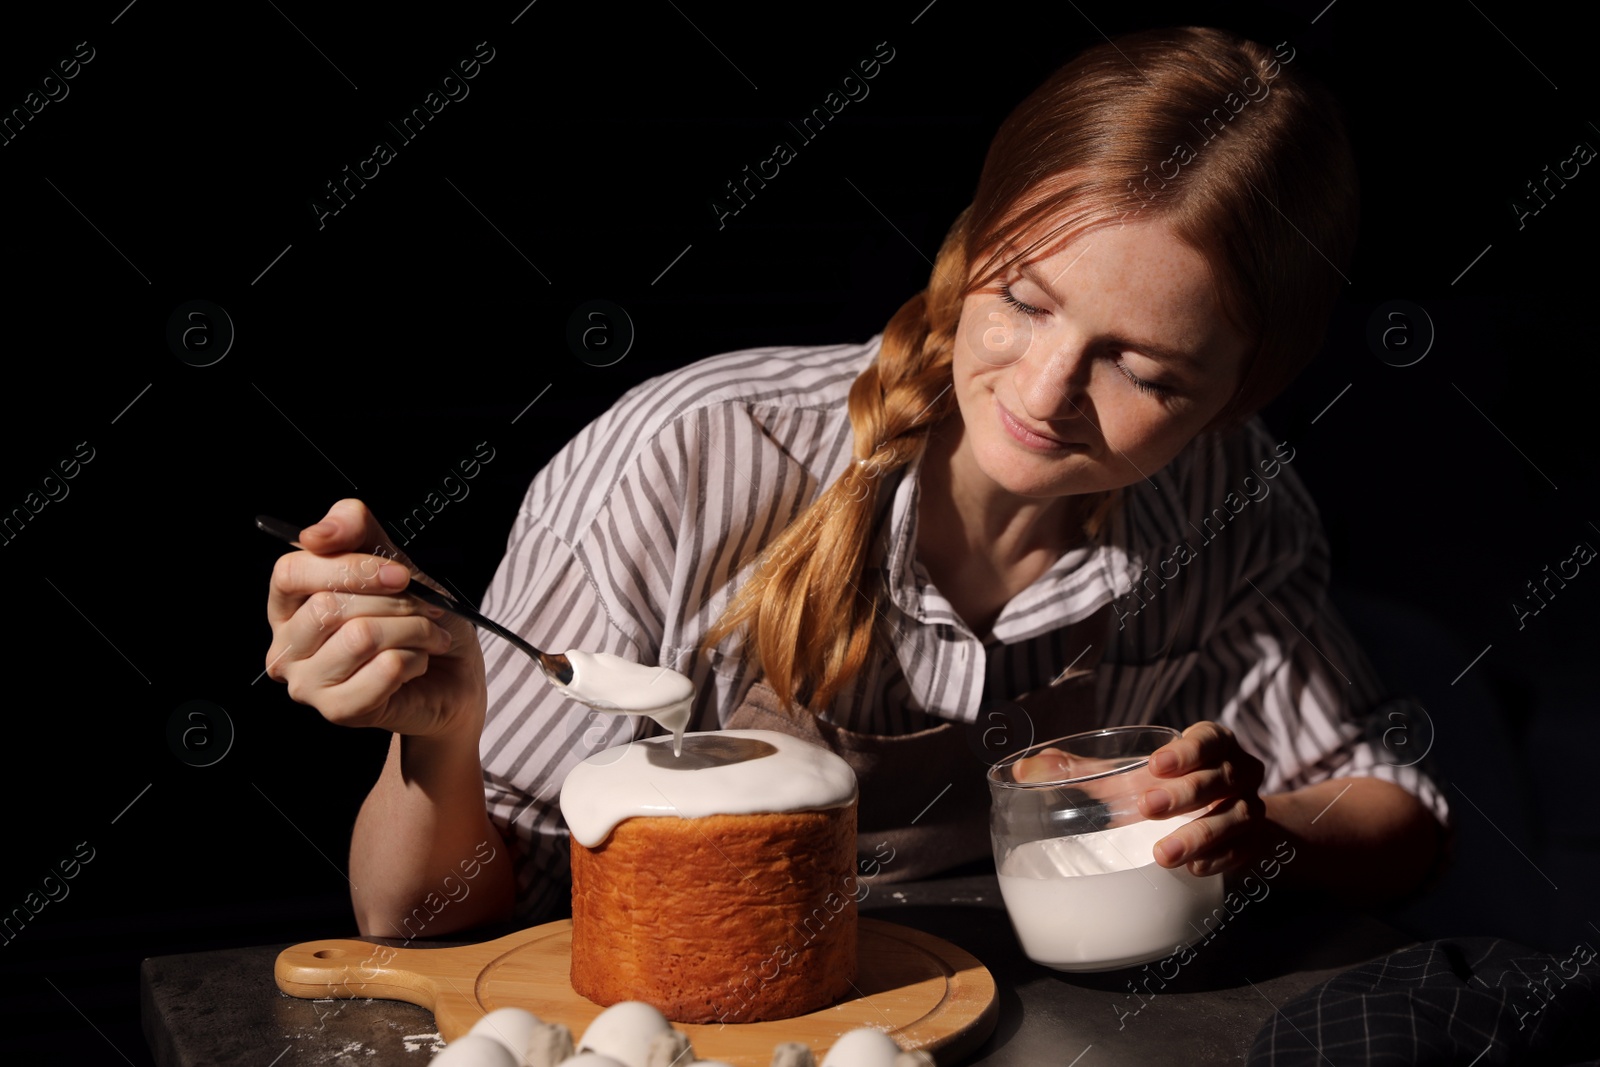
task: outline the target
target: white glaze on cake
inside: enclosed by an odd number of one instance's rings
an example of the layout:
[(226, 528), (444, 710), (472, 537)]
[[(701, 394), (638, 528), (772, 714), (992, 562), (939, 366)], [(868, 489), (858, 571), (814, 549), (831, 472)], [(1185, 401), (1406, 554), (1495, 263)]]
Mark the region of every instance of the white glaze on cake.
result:
[(664, 667), (648, 667), (609, 653), (592, 653), (570, 649), (565, 655), (574, 670), (571, 683), (557, 686), (591, 707), (626, 714), (646, 714), (674, 735), (674, 752), (681, 751), (681, 739), (690, 717), (694, 691), (692, 682), (686, 676)]
[(674, 816), (694, 818), (720, 814), (732, 815), (817, 810), (847, 806), (857, 798), (855, 773), (840, 757), (822, 747), (774, 731), (730, 730), (685, 735), (682, 755), (675, 758), (667, 748), (670, 738), (652, 738), (596, 753), (574, 768), (563, 783), (560, 800), (562, 814), (575, 840), (587, 848), (597, 847), (623, 819), (638, 816)]

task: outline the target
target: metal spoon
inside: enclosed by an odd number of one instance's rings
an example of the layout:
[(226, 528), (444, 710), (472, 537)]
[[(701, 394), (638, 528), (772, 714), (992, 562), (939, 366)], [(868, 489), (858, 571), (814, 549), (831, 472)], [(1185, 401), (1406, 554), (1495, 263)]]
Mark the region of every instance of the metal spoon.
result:
[[(514, 632), (455, 599), (412, 578), (403, 591), (422, 601), (463, 618), (505, 639), (534, 659), (548, 678), (565, 689), (574, 679), (573, 666), (565, 655), (544, 652), (529, 643)], [(255, 521), (258, 528), (296, 547), (302, 547), (297, 539), (302, 528), (269, 516), (257, 516)], [(602, 710), (612, 710), (610, 705), (583, 701)], [(581, 696), (571, 694), (582, 701)]]

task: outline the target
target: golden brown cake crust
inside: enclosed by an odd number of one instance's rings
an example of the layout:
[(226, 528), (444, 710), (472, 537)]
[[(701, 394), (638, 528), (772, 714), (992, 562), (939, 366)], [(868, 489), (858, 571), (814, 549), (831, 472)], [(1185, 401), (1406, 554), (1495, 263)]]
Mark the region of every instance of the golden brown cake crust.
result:
[(673, 1022), (742, 1022), (793, 1017), (815, 1011), (843, 997), (856, 979), (856, 897), (861, 890), (854, 876), (856, 807), (816, 811), (693, 818), (637, 817), (626, 819), (595, 850), (571, 842), (573, 925), (571, 980), (574, 990), (603, 1007), (629, 999), (650, 1002)]

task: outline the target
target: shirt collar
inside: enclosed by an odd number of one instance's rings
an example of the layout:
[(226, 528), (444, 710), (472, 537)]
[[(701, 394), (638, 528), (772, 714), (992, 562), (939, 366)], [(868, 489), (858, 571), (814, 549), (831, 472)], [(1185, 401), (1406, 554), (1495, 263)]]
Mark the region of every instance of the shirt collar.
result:
[[(1192, 461), (1192, 446), (1152, 478), (1125, 489), (1096, 542), (1065, 552), (1049, 569), (1007, 604), (994, 623), (993, 639), (1006, 643), (1025, 640), (1041, 632), (1078, 622), (1133, 588), (1160, 545), (1183, 538), (1170, 502), (1175, 498), (1176, 472)], [(915, 557), (922, 460), (921, 453), (901, 471), (886, 507), (880, 500), (880, 515), (887, 527), (879, 542), (878, 563), (891, 600), (904, 614), (926, 625), (949, 625), (963, 631), (967, 626)]]

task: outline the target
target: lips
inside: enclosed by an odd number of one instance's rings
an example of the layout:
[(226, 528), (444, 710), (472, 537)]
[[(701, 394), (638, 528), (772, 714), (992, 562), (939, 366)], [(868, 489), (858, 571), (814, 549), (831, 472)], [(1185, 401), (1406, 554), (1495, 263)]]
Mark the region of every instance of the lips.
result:
[(1017, 418), (996, 399), (996, 408), (1000, 422), (1010, 436), (1020, 444), (1032, 451), (1055, 453), (1087, 448), (1087, 444), (1067, 440), (1032, 428)]

